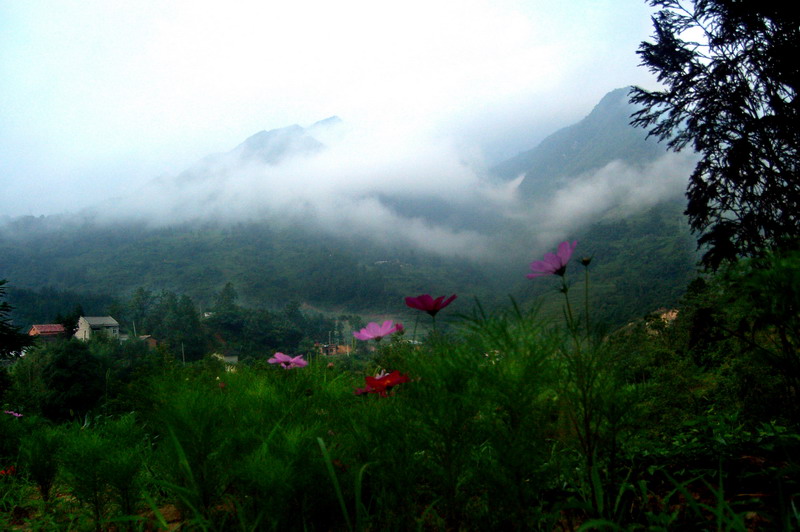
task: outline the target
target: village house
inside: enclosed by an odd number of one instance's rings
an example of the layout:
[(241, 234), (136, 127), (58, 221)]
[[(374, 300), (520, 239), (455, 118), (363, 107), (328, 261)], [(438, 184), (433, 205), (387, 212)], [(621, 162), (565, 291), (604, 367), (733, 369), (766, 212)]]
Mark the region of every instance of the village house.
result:
[(323, 356), (327, 356), (344, 355), (349, 354), (350, 350), (350, 346), (346, 345), (328, 344), (324, 344), (316, 343), (315, 346), (319, 355)]
[(110, 316), (94, 317), (86, 317), (82, 316), (79, 318), (77, 331), (75, 332), (74, 337), (81, 340), (87, 341), (95, 334), (99, 332), (116, 339), (120, 338), (119, 324), (115, 319)]
[[(150, 335), (138, 335), (138, 340), (145, 342), (149, 350), (153, 350), (157, 347), (158, 341)], [(131, 336), (127, 334), (120, 334), (119, 337), (120, 342), (125, 342), (130, 340)]]
[(28, 335), (45, 341), (57, 339), (65, 334), (65, 327), (61, 324), (33, 324), (28, 332)]

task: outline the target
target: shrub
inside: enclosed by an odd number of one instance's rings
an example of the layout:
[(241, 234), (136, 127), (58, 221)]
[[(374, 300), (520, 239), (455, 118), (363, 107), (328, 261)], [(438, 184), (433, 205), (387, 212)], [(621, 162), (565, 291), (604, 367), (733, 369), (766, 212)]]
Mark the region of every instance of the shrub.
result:
[(51, 490), (55, 482), (59, 468), (59, 454), (62, 448), (64, 438), (61, 429), (44, 425), (37, 428), (22, 438), (20, 444), (20, 463), (26, 477), (35, 484), (43, 501), (49, 503), (51, 494)]

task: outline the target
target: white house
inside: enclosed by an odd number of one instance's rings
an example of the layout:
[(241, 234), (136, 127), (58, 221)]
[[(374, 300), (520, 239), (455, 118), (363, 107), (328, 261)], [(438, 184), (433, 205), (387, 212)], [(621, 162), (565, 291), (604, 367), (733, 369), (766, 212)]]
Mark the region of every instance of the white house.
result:
[(93, 334), (101, 331), (108, 336), (112, 338), (119, 339), (120, 335), (119, 330), (119, 324), (115, 319), (110, 316), (94, 317), (85, 317), (83, 316), (79, 318), (78, 327), (73, 337), (86, 341), (90, 339)]

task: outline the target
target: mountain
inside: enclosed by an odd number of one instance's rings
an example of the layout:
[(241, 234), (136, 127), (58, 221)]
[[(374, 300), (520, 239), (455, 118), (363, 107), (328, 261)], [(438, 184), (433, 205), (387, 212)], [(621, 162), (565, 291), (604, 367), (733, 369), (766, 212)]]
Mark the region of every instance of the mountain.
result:
[[(598, 197), (598, 209), (589, 209), (593, 213), (607, 214), (636, 194), (629, 189), (642, 185), (653, 187), (652, 196), (663, 194), (663, 188), (658, 185), (667, 181), (672, 186), (670, 200), (681, 197), (685, 188), (686, 164), (687, 155), (674, 157), (675, 164), (658, 165), (668, 154), (665, 145), (647, 136), (647, 131), (630, 125), (631, 115), (638, 109), (627, 101), (630, 88), (619, 88), (606, 94), (585, 118), (574, 124), (560, 129), (547, 137), (536, 146), (497, 165), (489, 170), (490, 180), (511, 187), (519, 180), (515, 190), (520, 210), (546, 211), (552, 203), (552, 198), (585, 184), (588, 178), (612, 165), (612, 171), (626, 174), (597, 186), (614, 194), (614, 199)], [(498, 212), (493, 204), (478, 196), (469, 204), (458, 204), (441, 197), (423, 197), (393, 194), (380, 196), (381, 201), (406, 216), (422, 218), (438, 223), (497, 235), (510, 231), (519, 231), (519, 227), (511, 228), (508, 212)], [(659, 202), (650, 198), (643, 209)]]
[(324, 144), (314, 137), (315, 133), (324, 128), (334, 127), (342, 123), (339, 117), (334, 116), (313, 124), (308, 128), (304, 128), (296, 124), (288, 127), (266, 131), (262, 131), (251, 136), (233, 150), (242, 160), (253, 162), (258, 161), (270, 165), (276, 165), (291, 157), (308, 156), (318, 152), (324, 148)]
[[(693, 243), (682, 215), (680, 192), (689, 173), (677, 166), (678, 193), (643, 187), (664, 182), (663, 148), (628, 125), (630, 111), (623, 88), (607, 94), (583, 121), (555, 132), (538, 146), (498, 166), (494, 172), (507, 182), (493, 189), (489, 181), (460, 194), (428, 194), (401, 186), (337, 190), (312, 179), (297, 188), (323, 188), (322, 203), (307, 202), (285, 189), (300, 173), (283, 173), (287, 162), (293, 170), (305, 161), (314, 161), (313, 170), (326, 168), (316, 158), (337, 148), (328, 133), (342, 123), (336, 116), (306, 128), (294, 126), (256, 133), (227, 153), (212, 155), (177, 176), (153, 182), (141, 199), (142, 211), (150, 213), (180, 209), (187, 214), (181, 221), (154, 221), (147, 214), (138, 218), (102, 218), (92, 213), (69, 217), (24, 217), (0, 222), (0, 279), (7, 278), (14, 290), (38, 290), (48, 287), (78, 293), (124, 297), (140, 287), (188, 294), (202, 306), (228, 282), (232, 282), (246, 306), (277, 308), (292, 300), (329, 310), (387, 314), (409, 318), (402, 297), (421, 293), (460, 294), (455, 306), (465, 311), (476, 297), (487, 307), (506, 302), (508, 293), (524, 304), (552, 293), (552, 283), (527, 281), (528, 264), (563, 239), (579, 239), (579, 253), (593, 255), (594, 287), (602, 297), (602, 313), (616, 324), (663, 305), (673, 304), (693, 274)], [(245, 218), (203, 217), (210, 205), (221, 206), (217, 212), (233, 211), (240, 201), (261, 200), (260, 194), (282, 195), (288, 211), (269, 211), (269, 201), (261, 214)], [(514, 195), (513, 179), (525, 175)], [(555, 316), (560, 313), (559, 300), (553, 300)], [(638, 168), (648, 168), (634, 180)], [(460, 238), (460, 247), (450, 244)]]
[[(182, 184), (228, 179), (244, 166), (259, 165), (276, 166), (288, 160), (312, 156), (325, 148), (325, 144), (315, 137), (317, 133), (338, 126), (342, 122), (340, 118), (334, 116), (318, 122), (306, 129), (296, 124), (282, 128), (261, 131), (249, 137), (229, 152), (206, 156), (200, 161), (174, 178), (175, 183)], [(164, 182), (165, 178), (159, 178), (155, 183)]]
[(313, 154), (323, 148), (323, 144), (318, 141), (313, 137), (307, 134), (305, 130), (297, 124), (289, 127), (267, 131), (262, 131), (250, 137), (235, 149), (241, 159), (251, 161), (255, 160), (271, 165), (279, 164), (288, 156), (307, 154)]
[(572, 178), (603, 167), (614, 161), (620, 161), (632, 166), (639, 166), (652, 162), (665, 154), (667, 148), (652, 138), (648, 139), (645, 130), (630, 125), (630, 116), (637, 109), (628, 102), (629, 88), (619, 88), (605, 95), (588, 116), (577, 123), (559, 130), (546, 138), (537, 146), (514, 157), (496, 166), (491, 173), (508, 181), (524, 175), (518, 189), (523, 198), (548, 194), (562, 186)]

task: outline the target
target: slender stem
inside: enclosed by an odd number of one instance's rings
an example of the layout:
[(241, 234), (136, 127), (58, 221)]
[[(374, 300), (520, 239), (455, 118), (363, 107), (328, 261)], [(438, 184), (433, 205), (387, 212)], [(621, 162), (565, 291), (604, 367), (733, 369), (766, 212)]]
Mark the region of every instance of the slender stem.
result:
[(568, 295), (569, 289), (565, 279), (562, 276), (562, 288), (561, 290), (565, 297), (566, 305), (567, 318), (568, 326), (573, 333), (575, 332), (575, 324), (570, 302)]
[(590, 328), (589, 305), (589, 275), (588, 264), (585, 268), (585, 299), (584, 303), (585, 309), (585, 325), (587, 334), (587, 338), (590, 333)]

